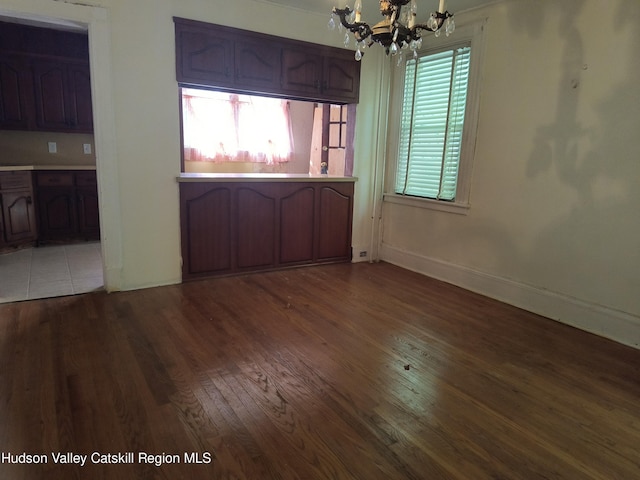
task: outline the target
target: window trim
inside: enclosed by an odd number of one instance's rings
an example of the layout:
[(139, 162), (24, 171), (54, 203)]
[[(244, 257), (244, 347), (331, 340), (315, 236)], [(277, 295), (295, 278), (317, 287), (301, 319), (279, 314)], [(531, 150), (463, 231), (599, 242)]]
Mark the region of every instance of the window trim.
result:
[(464, 127), (455, 201), (447, 201), (395, 193), (399, 146), (399, 130), (404, 88), (405, 66), (396, 67), (394, 58), (392, 68), (392, 83), (389, 114), (390, 121), (389, 140), (387, 147), (387, 180), (383, 197), (383, 201), (391, 203), (466, 215), (470, 207), (470, 197), (471, 181), (476, 142), (480, 97), (480, 75), (484, 53), (484, 30), (487, 19), (481, 19), (465, 25), (457, 27), (453, 35), (447, 38), (424, 35), (423, 40), (423, 47), (419, 50), (419, 54), (430, 54), (464, 45), (471, 45), (470, 69)]

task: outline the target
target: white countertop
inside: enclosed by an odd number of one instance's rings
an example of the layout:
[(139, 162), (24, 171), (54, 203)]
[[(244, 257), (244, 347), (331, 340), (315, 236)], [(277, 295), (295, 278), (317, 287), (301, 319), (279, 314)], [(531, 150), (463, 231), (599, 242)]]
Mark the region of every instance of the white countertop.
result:
[(177, 178), (178, 182), (252, 182), (357, 182), (357, 177), (334, 176), (328, 175), (294, 174), (279, 174), (275, 173), (271, 174), (252, 174), (230, 173), (183, 173)]
[(0, 172), (7, 171), (29, 171), (52, 170), (96, 170), (96, 165), (23, 165), (1, 166), (0, 164)]

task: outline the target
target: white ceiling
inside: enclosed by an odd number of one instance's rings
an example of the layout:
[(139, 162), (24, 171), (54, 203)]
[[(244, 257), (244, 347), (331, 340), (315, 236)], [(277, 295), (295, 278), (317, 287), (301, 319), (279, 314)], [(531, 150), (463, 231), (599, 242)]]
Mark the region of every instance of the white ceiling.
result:
[[(267, 3), (271, 3), (283, 5), (313, 12), (329, 14), (334, 6), (342, 8), (347, 5), (353, 8), (354, 0), (261, 0)], [(453, 13), (459, 12), (495, 2), (497, 0), (446, 0), (446, 9)], [(375, 15), (379, 15), (379, 0), (362, 0), (363, 6), (363, 17), (376, 19)], [(439, 4), (439, 0), (418, 0), (418, 9), (423, 9), (429, 12), (436, 10)]]

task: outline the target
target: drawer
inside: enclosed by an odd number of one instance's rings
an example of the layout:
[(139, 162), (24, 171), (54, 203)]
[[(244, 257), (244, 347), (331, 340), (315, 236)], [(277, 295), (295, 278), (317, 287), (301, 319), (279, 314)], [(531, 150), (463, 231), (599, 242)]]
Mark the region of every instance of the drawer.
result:
[(93, 186), (93, 187), (97, 186), (97, 179), (96, 172), (91, 171), (83, 172), (78, 172), (75, 174), (76, 178), (76, 185), (79, 186)]
[(54, 187), (57, 186), (73, 186), (73, 173), (69, 172), (37, 172), (37, 184), (39, 187), (46, 186)]
[(31, 188), (31, 172), (27, 171), (12, 171), (10, 172), (0, 172), (0, 190), (17, 189)]

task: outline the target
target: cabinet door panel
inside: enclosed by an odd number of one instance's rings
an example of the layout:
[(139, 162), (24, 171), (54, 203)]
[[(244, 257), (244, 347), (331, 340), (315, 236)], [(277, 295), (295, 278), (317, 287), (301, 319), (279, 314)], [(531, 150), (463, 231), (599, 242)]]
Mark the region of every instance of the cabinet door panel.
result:
[(69, 121), (70, 121), (74, 130), (79, 132), (83, 131), (89, 133), (93, 132), (93, 121), (90, 74), (89, 67), (82, 65), (71, 65), (68, 70), (69, 88), (69, 94), (68, 99), (70, 103), (69, 107), (70, 115)]
[(278, 92), (280, 87), (280, 48), (275, 44), (267, 42), (248, 41), (236, 40), (235, 45), (236, 85), (238, 88), (257, 89), (261, 92)]
[(275, 262), (275, 254), (276, 228), (275, 211), (276, 199), (250, 188), (238, 188), (237, 193), (238, 210), (237, 223), (237, 266), (241, 268), (274, 266)]
[(68, 110), (68, 103), (66, 87), (65, 69), (62, 64), (58, 64), (39, 62), (34, 68), (34, 78), (36, 109), (36, 123), (38, 128), (42, 129), (61, 130), (65, 130), (69, 128), (69, 124), (68, 120), (70, 113)]
[(229, 86), (233, 84), (234, 51), (232, 42), (223, 36), (219, 36), (208, 32), (197, 31), (183, 31), (180, 25), (176, 25), (178, 38), (177, 77), (178, 82), (217, 86)]
[(41, 239), (48, 240), (72, 238), (76, 235), (75, 202), (73, 188), (42, 188), (38, 190), (38, 208), (41, 232)]
[(232, 247), (231, 226), (231, 194), (229, 188), (216, 188), (205, 192), (192, 198), (187, 186), (183, 191), (184, 198), (183, 231), (183, 241), (186, 251), (184, 269), (186, 274), (217, 273), (231, 270)]
[(325, 61), (324, 74), (323, 93), (332, 98), (352, 103), (357, 103), (359, 95), (360, 63), (355, 61), (349, 53), (349, 58), (335, 58), (327, 57)]
[(2, 198), (3, 214), (4, 220), (5, 238), (8, 243), (23, 240), (35, 240), (36, 236), (36, 230), (35, 211), (32, 199), (32, 195), (30, 191), (3, 193)]
[(313, 187), (305, 187), (282, 199), (280, 206), (280, 263), (309, 262), (313, 260), (314, 244), (314, 232), (315, 210), (314, 205), (315, 195)]
[(28, 115), (29, 107), (29, 100), (32, 96), (31, 82), (26, 67), (19, 62), (9, 58), (0, 56), (0, 129), (19, 129), (26, 130), (29, 126), (29, 119)]
[(309, 96), (317, 98), (321, 91), (321, 83), (323, 63), (322, 56), (309, 53), (309, 52), (301, 50), (284, 48), (282, 54), (282, 84), (283, 92), (295, 96)]
[(86, 239), (98, 239), (100, 230), (99, 227), (99, 212), (98, 195), (96, 190), (91, 188), (78, 188), (77, 194), (78, 229), (80, 236)]
[(320, 216), (318, 259), (320, 260), (341, 258), (346, 259), (351, 258), (351, 245), (352, 195), (341, 192), (331, 187), (322, 187), (320, 190)]

